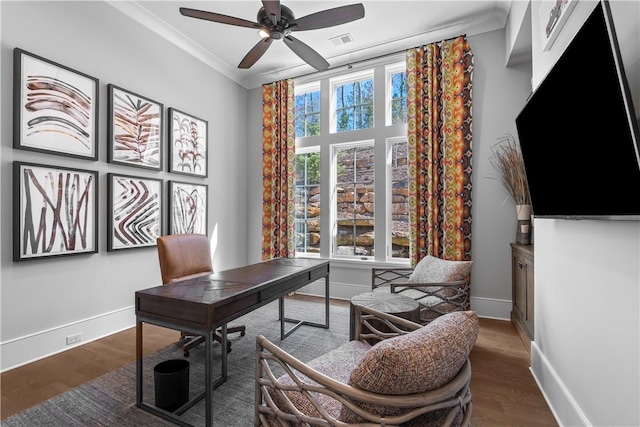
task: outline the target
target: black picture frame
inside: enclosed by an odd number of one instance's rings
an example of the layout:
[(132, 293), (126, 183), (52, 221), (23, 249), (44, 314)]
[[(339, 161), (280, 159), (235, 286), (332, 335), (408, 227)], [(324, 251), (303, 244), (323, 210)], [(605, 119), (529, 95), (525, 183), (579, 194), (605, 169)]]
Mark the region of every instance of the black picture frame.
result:
[(13, 70), (14, 74), (13, 97), (13, 148), (98, 161), (99, 79), (18, 48), (14, 48)]
[(13, 262), (74, 255), (98, 253), (98, 173), (95, 171), (33, 163), (13, 161)]
[(107, 251), (113, 251), (154, 246), (156, 245), (156, 240), (163, 232), (164, 216), (163, 191), (162, 193), (163, 180), (159, 179), (113, 173), (107, 173), (108, 195), (108, 214)]
[(163, 104), (113, 84), (108, 84), (108, 162), (118, 164), (160, 171), (162, 170), (162, 153), (164, 109)]
[(168, 183), (168, 204), (169, 234), (176, 234), (191, 233), (208, 235), (208, 184), (203, 184), (186, 182), (171, 180)]
[(197, 117), (174, 108), (168, 108), (169, 134), (169, 172), (206, 178), (208, 175), (208, 121)]

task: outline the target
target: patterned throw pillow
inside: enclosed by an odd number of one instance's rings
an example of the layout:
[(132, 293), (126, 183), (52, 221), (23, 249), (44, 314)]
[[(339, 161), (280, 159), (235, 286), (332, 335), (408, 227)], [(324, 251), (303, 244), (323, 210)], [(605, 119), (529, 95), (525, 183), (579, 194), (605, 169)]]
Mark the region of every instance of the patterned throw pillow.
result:
[[(425, 392), (439, 388), (451, 381), (458, 373), (465, 363), (476, 341), (479, 330), (479, 325), (476, 313), (472, 311), (447, 313), (423, 327), (408, 334), (384, 340), (375, 345), (370, 349), (351, 374), (348, 384), (354, 387), (376, 393), (392, 395), (401, 395)], [(403, 408), (390, 408), (383, 405), (361, 404), (362, 407), (380, 415), (397, 415), (403, 412)], [(362, 422), (362, 418), (343, 406), (341, 420), (347, 422)]]
[(407, 280), (414, 283), (431, 283), (464, 280), (470, 273), (473, 261), (450, 261), (427, 255), (418, 263)]

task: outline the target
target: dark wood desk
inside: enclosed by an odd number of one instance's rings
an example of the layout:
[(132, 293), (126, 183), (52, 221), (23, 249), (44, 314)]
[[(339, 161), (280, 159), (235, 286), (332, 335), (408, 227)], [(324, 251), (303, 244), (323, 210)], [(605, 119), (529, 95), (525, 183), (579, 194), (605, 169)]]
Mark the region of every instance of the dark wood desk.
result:
[[(272, 260), (223, 271), (204, 277), (142, 290), (135, 293), (136, 318), (136, 369), (137, 407), (180, 425), (189, 426), (178, 417), (204, 397), (206, 425), (211, 427), (213, 418), (211, 392), (227, 379), (227, 351), (222, 351), (221, 376), (214, 381), (211, 374), (213, 333), (218, 327), (222, 328), (222, 349), (227, 348), (226, 328), (227, 323), (279, 298), (279, 319), (281, 323), (281, 340), (302, 325), (329, 328), (329, 262), (324, 260), (289, 258), (278, 258)], [(205, 337), (205, 391), (172, 413), (143, 402), (142, 323), (149, 323)], [(325, 278), (325, 324), (286, 318), (284, 314), (284, 296), (321, 278)], [(285, 322), (296, 322), (295, 326), (285, 333)]]

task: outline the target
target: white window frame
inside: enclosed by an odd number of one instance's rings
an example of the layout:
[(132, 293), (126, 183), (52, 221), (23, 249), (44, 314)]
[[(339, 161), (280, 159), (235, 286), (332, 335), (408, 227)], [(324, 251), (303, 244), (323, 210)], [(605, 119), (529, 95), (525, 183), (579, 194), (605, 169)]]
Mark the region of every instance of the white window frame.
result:
[[(301, 147), (296, 147), (295, 155), (304, 154), (308, 154), (316, 152), (321, 155), (321, 147), (316, 145), (317, 146)], [(295, 253), (299, 253), (301, 256), (308, 257), (313, 257), (317, 258), (320, 257), (320, 253), (315, 253), (304, 251), (306, 252), (297, 252), (297, 248)], [(294, 217), (294, 233), (295, 231), (295, 215)], [(321, 197), (321, 206), (324, 205)], [(294, 236), (294, 245), (297, 243)], [(319, 216), (318, 220), (321, 224), (321, 220)], [(294, 183), (294, 193), (295, 191), (295, 181)], [(321, 177), (323, 176), (321, 171)], [(322, 231), (322, 225), (320, 229)], [(322, 166), (322, 159), (321, 164)], [(322, 183), (322, 177), (321, 180)]]
[[(405, 66), (404, 54), (398, 55), (376, 59), (348, 67), (340, 67), (296, 78), (294, 83), (296, 88), (303, 90), (307, 84), (320, 85), (322, 135), (316, 138), (312, 137), (296, 138), (296, 150), (301, 153), (304, 147), (320, 146), (321, 164), (321, 196), (322, 200), (321, 221), (321, 237), (320, 258), (333, 260), (337, 265), (358, 268), (369, 268), (373, 266), (388, 266), (409, 267), (411, 258), (397, 258), (387, 257), (386, 245), (392, 246), (391, 235), (391, 225), (387, 220), (392, 201), (386, 193), (391, 190), (390, 178), (386, 176), (387, 151), (386, 142), (388, 138), (407, 137), (407, 123), (386, 126), (385, 121), (387, 99), (385, 74), (387, 66), (399, 66), (398, 72)], [(376, 188), (375, 213), (375, 254), (369, 259), (361, 260), (359, 256), (339, 257), (335, 256), (337, 223), (336, 218), (336, 199), (334, 169), (335, 148), (341, 144), (351, 144), (363, 140), (373, 140), (375, 145), (375, 184)], [(338, 133), (334, 131), (336, 124), (333, 108), (335, 101), (335, 86), (344, 82), (355, 81), (363, 78), (374, 78), (374, 127), (370, 128)], [(303, 252), (299, 256), (307, 256)]]
[(396, 137), (391, 137), (386, 139), (386, 144), (385, 148), (386, 156), (385, 190), (386, 197), (385, 216), (386, 222), (384, 226), (386, 235), (385, 242), (385, 257), (387, 262), (410, 262), (410, 258), (396, 258), (392, 256), (393, 243), (392, 242), (392, 230), (393, 226), (392, 209), (393, 200), (392, 193), (392, 161), (393, 145), (397, 143), (408, 143), (408, 138), (405, 136), (400, 136)]
[(392, 84), (391, 80), (393, 75), (402, 71), (406, 71), (406, 62), (400, 62), (398, 63), (392, 64), (385, 66), (385, 125), (388, 126), (394, 125), (392, 123)]
[[(330, 199), (331, 207), (330, 211), (331, 213), (330, 221), (331, 227), (331, 244), (330, 255), (332, 259), (365, 260), (374, 260), (375, 256), (345, 255), (337, 255), (337, 231), (338, 227), (337, 208), (337, 158), (337, 154), (338, 150), (352, 148), (360, 146), (369, 145), (374, 149), (376, 140), (372, 139), (371, 139), (332, 144), (331, 145), (331, 195)], [(374, 231), (375, 227), (376, 215), (374, 210)], [(375, 187), (375, 181), (374, 179), (374, 189)]]
[[(349, 83), (354, 83), (362, 80), (369, 79), (374, 80), (374, 89), (375, 87), (374, 68), (369, 69), (336, 77), (330, 79), (330, 133), (334, 134), (338, 133), (337, 128), (336, 107), (335, 109), (336, 101), (336, 91), (338, 86)], [(375, 128), (375, 109), (376, 101), (374, 96), (374, 101), (373, 106), (374, 110), (373, 119), (373, 124), (372, 128)], [(354, 131), (363, 130), (361, 129), (357, 129)], [(375, 95), (375, 88), (374, 93)]]
[[(295, 97), (311, 92), (320, 92), (320, 97), (322, 96), (321, 89), (320, 81), (315, 81), (304, 84), (296, 85), (294, 83), (294, 105), (295, 103)], [(322, 103), (320, 106), (320, 110), (318, 111), (320, 124), (320, 134), (311, 136), (305, 135), (298, 138), (306, 138), (316, 136), (320, 136), (322, 133)], [(294, 132), (296, 127), (294, 123)], [(305, 118), (307, 115), (305, 113)]]

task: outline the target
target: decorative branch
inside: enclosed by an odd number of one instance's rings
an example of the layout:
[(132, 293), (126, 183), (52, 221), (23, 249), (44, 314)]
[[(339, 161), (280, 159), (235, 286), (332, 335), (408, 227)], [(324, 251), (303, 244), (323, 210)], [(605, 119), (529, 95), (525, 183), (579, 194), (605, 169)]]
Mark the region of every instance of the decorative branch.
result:
[(491, 147), (492, 154), (489, 158), (491, 163), (497, 171), (499, 176), (500, 181), (514, 201), (516, 205), (530, 205), (531, 201), (522, 156), (519, 145), (511, 134), (508, 133), (499, 138), (497, 143)]

